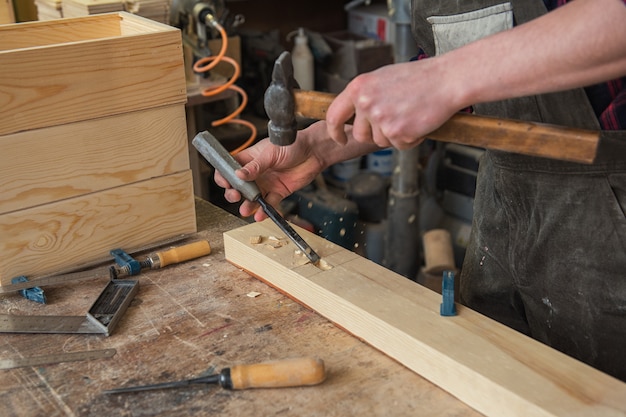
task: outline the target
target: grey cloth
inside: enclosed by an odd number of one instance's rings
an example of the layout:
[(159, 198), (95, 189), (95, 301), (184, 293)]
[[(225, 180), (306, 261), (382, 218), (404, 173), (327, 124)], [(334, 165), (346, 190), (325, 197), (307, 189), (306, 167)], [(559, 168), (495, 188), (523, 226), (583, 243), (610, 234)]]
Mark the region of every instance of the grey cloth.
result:
[(603, 145), (615, 160), (589, 166), (556, 163), (495, 152), (487, 152), (480, 165), (474, 209), (472, 231), (461, 274), (461, 302), (476, 310), (605, 372), (626, 381), (626, 193), (626, 143), (616, 143), (612, 149), (606, 140)]
[[(478, 176), (471, 236), (461, 274), (461, 302), (472, 308), (622, 380), (626, 381), (626, 212), (626, 131), (603, 132), (598, 156), (593, 166), (487, 151), (481, 163)], [(584, 91), (577, 89), (559, 93), (474, 105), (475, 113), (599, 130), (599, 125)], [(472, 16), (471, 12), (505, 3), (492, 0), (459, 0), (442, 2), (438, 0), (412, 0), (413, 31), (419, 46), (432, 56), (441, 45), (452, 44), (460, 47), (457, 30), (452, 31), (456, 38), (448, 42), (439, 38), (444, 33), (431, 25), (440, 22), (458, 21), (458, 15)], [(542, 0), (512, 0), (513, 22), (519, 24), (546, 13)]]

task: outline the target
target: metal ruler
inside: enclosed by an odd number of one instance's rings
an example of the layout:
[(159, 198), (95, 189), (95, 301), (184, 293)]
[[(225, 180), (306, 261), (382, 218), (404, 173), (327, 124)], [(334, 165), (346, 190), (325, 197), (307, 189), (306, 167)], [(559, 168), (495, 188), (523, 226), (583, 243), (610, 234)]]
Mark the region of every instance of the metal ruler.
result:
[(0, 333), (58, 333), (81, 334), (104, 334), (108, 337), (127, 309), (138, 290), (139, 286), (138, 280), (126, 280), (118, 279), (110, 281), (89, 310), (86, 316), (52, 316), (0, 315)]
[(116, 354), (116, 349), (107, 349), (86, 351), (68, 352), (26, 358), (6, 359), (0, 360), (0, 370), (12, 369), (14, 368), (36, 366), (66, 362), (79, 361), (106, 358), (110, 358)]

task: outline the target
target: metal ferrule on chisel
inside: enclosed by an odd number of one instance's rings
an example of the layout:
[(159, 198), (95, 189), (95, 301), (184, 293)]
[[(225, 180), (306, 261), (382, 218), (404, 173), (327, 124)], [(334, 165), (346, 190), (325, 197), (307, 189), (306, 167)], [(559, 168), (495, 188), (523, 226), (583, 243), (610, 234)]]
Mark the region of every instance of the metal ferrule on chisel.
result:
[(243, 181), (236, 175), (236, 171), (242, 167), (216, 138), (207, 131), (204, 131), (197, 134), (191, 143), (198, 151), (230, 184), (235, 189), (239, 191), (244, 198), (251, 201), (257, 201), (261, 206), (265, 212), (275, 223), (303, 253), (313, 264), (317, 263), (321, 258), (289, 224), (277, 211), (262, 198), (260, 190), (254, 181)]

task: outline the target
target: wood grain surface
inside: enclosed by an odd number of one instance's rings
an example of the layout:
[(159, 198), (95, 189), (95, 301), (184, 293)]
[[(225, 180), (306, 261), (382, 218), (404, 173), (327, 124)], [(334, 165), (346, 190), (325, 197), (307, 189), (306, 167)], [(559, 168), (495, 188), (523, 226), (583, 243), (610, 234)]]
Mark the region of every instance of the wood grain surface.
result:
[(189, 159), (184, 105), (176, 104), (112, 116), (0, 136), (0, 214), (73, 197), (151, 178), (183, 171), (189, 169)]
[[(26, 357), (57, 352), (109, 348), (117, 348), (117, 354), (110, 359), (14, 369), (2, 372), (0, 379), (0, 416), (85, 416), (108, 415), (131, 416), (181, 416), (198, 415), (259, 416), (279, 415), (284, 416), (447, 416), (472, 417), (480, 415), (458, 400), (367, 344), (336, 327), (330, 322), (225, 261), (222, 233), (246, 223), (199, 199), (197, 205), (199, 237), (209, 239), (213, 250), (209, 256), (160, 270), (148, 271), (139, 275), (140, 287), (138, 294), (113, 334), (108, 338), (95, 335), (31, 335), (3, 334), (0, 338), (0, 357), (5, 358)], [(213, 387), (192, 387), (174, 390), (104, 396), (100, 391), (115, 387), (196, 377), (212, 369), (219, 369), (241, 363), (253, 363), (302, 356), (318, 356), (324, 360), (327, 368), (327, 380), (319, 386), (309, 387), (234, 391)], [(0, 312), (15, 314), (80, 314), (86, 310), (104, 286), (105, 282), (84, 282), (76, 285), (51, 287), (47, 290), (50, 305), (40, 306), (16, 296), (0, 297)], [(252, 292), (261, 293), (256, 297), (247, 296)]]
[(106, 14), (74, 19), (61, 19), (0, 27), (0, 75), (3, 85), (0, 95), (0, 135), (85, 120), (170, 104), (186, 102), (186, 91), (181, 36), (178, 29), (123, 12), (118, 14)]
[[(492, 417), (569, 416), (576, 415), (617, 417), (626, 415), (626, 384), (470, 309), (459, 304), (457, 316), (447, 317), (440, 314), (441, 295), (305, 230), (298, 228), (303, 237), (322, 258), (318, 266), (313, 265), (292, 245), (267, 245), (269, 236), (286, 239), (285, 235), (270, 220), (258, 222), (225, 233), (224, 239), (227, 259), (306, 305), (454, 395), (480, 412)], [(265, 240), (260, 244), (251, 242), (250, 236), (263, 236)]]

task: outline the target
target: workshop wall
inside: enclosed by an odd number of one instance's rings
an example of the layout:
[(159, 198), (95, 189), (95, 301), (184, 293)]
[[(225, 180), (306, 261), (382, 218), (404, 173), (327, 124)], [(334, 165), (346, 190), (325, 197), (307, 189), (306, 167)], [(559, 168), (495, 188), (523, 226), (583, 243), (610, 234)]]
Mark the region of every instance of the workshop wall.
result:
[(228, 2), (227, 6), (233, 14), (240, 13), (246, 17), (245, 28), (263, 31), (279, 30), (281, 41), (284, 47), (289, 46), (286, 41), (287, 34), (299, 27), (303, 27), (309, 30), (319, 32), (330, 32), (345, 29), (348, 16), (344, 10), (344, 2), (333, 0), (322, 0), (303, 2), (296, 2), (289, 0), (267, 0), (263, 1), (245, 0)]

